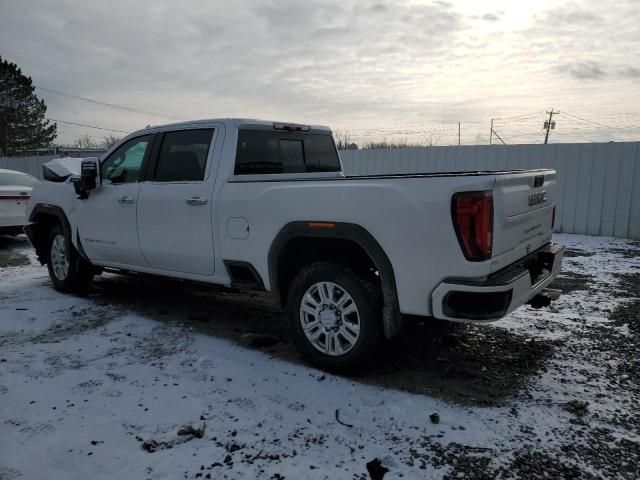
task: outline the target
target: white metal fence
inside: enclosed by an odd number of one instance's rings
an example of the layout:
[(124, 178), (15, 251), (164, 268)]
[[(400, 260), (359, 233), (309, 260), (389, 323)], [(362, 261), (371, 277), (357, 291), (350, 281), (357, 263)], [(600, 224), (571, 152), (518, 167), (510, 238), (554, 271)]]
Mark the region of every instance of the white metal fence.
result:
[(29, 174), (39, 179), (42, 179), (42, 164), (47, 162), (52, 159), (61, 156), (59, 155), (48, 155), (44, 156), (11, 157), (0, 157), (0, 169), (6, 169), (24, 172)]
[[(550, 167), (558, 171), (558, 208), (556, 226), (559, 232), (640, 239), (640, 142), (607, 143), (487, 146), (460, 146), (375, 150), (342, 151), (341, 155), (347, 175), (364, 175), (394, 173), (413, 173), (447, 171), (516, 169)], [(0, 158), (0, 167), (29, 173), (42, 179), (42, 164), (54, 157), (50, 156)]]
[[(0, 169), (7, 169), (19, 171), (27, 173), (39, 179), (43, 180), (42, 169), (42, 165), (52, 159), (61, 157), (64, 154), (58, 154), (56, 155), (24, 156), (22, 157), (0, 157)], [(68, 155), (74, 157), (99, 157), (105, 152), (101, 151), (81, 151), (79, 152), (69, 152)]]
[(494, 170), (551, 167), (558, 171), (558, 206), (556, 227), (559, 232), (640, 239), (640, 142), (526, 145), (428, 147), (401, 149), (340, 151), (346, 175), (359, 175), (477, 170)]

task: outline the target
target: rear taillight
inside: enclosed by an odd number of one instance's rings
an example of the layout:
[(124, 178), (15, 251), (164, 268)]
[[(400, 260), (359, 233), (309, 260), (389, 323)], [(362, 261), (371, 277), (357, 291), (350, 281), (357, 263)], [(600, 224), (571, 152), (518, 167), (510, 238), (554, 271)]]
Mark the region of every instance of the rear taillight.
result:
[(551, 228), (553, 229), (555, 227), (556, 211), (556, 206), (554, 206), (553, 209), (552, 213), (552, 217)]
[(459, 243), (467, 260), (472, 261), (482, 261), (490, 258), (492, 254), (493, 208), (493, 198), (492, 191), (481, 191), (477, 192), (465, 192), (454, 194), (452, 201), (452, 217)]

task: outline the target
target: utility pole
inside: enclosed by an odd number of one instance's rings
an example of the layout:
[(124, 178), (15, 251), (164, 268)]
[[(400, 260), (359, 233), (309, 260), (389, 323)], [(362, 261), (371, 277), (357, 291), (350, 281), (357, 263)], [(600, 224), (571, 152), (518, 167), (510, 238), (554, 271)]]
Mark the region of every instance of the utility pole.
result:
[(461, 131), (461, 122), (458, 122), (458, 144), (460, 147), (461, 143), (460, 137)]
[(489, 144), (490, 145), (492, 145), (492, 137), (495, 135), (500, 141), (503, 145), (507, 145), (506, 144), (504, 141), (493, 128), (494, 123), (494, 119), (492, 117), (491, 122), (490, 135)]
[(493, 127), (494, 118), (493, 120), (493, 118), (491, 119), (490, 134), (489, 145), (492, 145)]
[(549, 113), (549, 111), (545, 112), (548, 113), (549, 117), (548, 121), (545, 121), (544, 124), (543, 128), (546, 129), (546, 133), (545, 137), (544, 144), (548, 144), (549, 132), (550, 134), (550, 129), (555, 129), (555, 123), (552, 119), (554, 114), (559, 114), (559, 112), (553, 110), (553, 107), (552, 109)]
[(497, 132), (493, 131), (493, 133), (500, 141), (503, 145), (507, 145), (506, 144), (502, 138), (501, 138)]

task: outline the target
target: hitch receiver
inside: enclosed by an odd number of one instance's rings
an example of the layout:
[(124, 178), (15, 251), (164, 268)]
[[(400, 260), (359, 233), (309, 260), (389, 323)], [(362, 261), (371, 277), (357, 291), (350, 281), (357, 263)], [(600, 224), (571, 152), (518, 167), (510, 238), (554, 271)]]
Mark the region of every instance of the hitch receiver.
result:
[(563, 291), (556, 289), (545, 288), (538, 294), (528, 301), (527, 304), (534, 308), (538, 309), (548, 307), (552, 301), (556, 300), (560, 296)]

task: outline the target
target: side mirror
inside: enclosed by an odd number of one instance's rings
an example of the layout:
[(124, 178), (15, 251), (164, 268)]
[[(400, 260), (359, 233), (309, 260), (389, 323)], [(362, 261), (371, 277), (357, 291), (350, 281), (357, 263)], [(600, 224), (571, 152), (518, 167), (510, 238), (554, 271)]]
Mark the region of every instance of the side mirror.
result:
[(81, 164), (81, 171), (80, 186), (82, 190), (89, 191), (96, 188), (97, 184), (98, 171), (97, 164), (92, 160), (83, 160)]
[(98, 171), (98, 167), (99, 163), (97, 158), (82, 159), (80, 177), (74, 181), (74, 188), (80, 199), (85, 199), (89, 197), (89, 192), (97, 187)]

